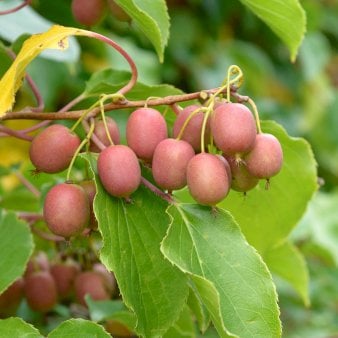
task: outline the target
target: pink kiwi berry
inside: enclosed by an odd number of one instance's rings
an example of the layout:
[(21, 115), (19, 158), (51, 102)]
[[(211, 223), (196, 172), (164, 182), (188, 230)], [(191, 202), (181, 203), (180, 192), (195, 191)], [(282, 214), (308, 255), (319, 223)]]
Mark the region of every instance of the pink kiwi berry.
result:
[(106, 148), (100, 153), (97, 164), (98, 172), (102, 184), (108, 193), (116, 197), (129, 197), (138, 187), (141, 180), (141, 169), (137, 158), (132, 149), (124, 145), (114, 145)]
[(70, 183), (63, 183), (55, 186), (48, 191), (45, 199), (43, 212), (45, 221), (50, 231), (57, 235), (67, 238), (78, 234), (88, 225), (90, 217), (90, 210), (89, 199), (86, 193), (82, 187), (76, 184)]
[(228, 193), (230, 186), (229, 180), (226, 168), (222, 160), (216, 155), (205, 153), (201, 153), (194, 156), (189, 162), (187, 168), (187, 183), (191, 196), (199, 203), (205, 205), (214, 205), (224, 199)]
[(55, 306), (57, 302), (57, 290), (55, 282), (52, 276), (49, 271), (40, 271), (32, 274), (28, 276), (25, 280), (25, 285), (24, 287), (26, 299), (28, 304), (33, 310), (41, 312), (47, 312), (51, 310)]
[(186, 169), (189, 161), (195, 154), (194, 150), (188, 142), (181, 140), (172, 139), (168, 138), (160, 142), (157, 146), (154, 153), (152, 164), (152, 171), (154, 179), (157, 185), (164, 189), (171, 191), (183, 188), (186, 184)]
[(94, 25), (100, 21), (103, 16), (105, 9), (106, 4), (104, 0), (72, 0), (71, 9), (72, 9), (72, 13), (75, 19), (80, 23), (86, 26), (90, 26)]
[(232, 189), (239, 192), (246, 192), (252, 189), (258, 184), (259, 180), (257, 177), (255, 177), (249, 173), (247, 169), (246, 164), (244, 161), (238, 161), (234, 158), (227, 158), (228, 162), (230, 166), (232, 175), (231, 188)]
[(251, 150), (255, 141), (256, 133), (256, 125), (255, 120), (250, 110), (245, 105), (237, 103), (222, 103), (216, 108), (211, 118), (211, 130), (216, 146), (226, 155), (242, 154)]
[(52, 173), (60, 172), (66, 169), (69, 165), (76, 150), (81, 142), (80, 138), (75, 134), (74, 134), (66, 127), (56, 123), (55, 125), (49, 126), (36, 136), (31, 143), (29, 153), (31, 161), (39, 172)]
[(261, 133), (256, 136), (255, 142), (252, 150), (245, 156), (244, 160), (247, 166), (249, 173), (257, 178), (266, 179), (276, 175), (281, 169), (283, 162), (283, 153), (281, 145), (278, 139), (274, 135), (265, 133)]
[[(107, 116), (106, 121), (107, 127), (113, 144), (119, 144), (120, 142), (120, 135), (117, 123), (112, 118), (108, 117)], [(95, 122), (95, 126), (94, 133), (98, 138), (105, 146), (109, 146), (110, 144), (104, 125), (104, 122), (101, 120)], [(94, 142), (90, 142), (90, 151), (95, 152), (99, 152), (101, 151)]]
[(24, 280), (23, 278), (19, 278), (6, 289), (0, 296), (0, 318), (4, 318), (8, 317), (15, 316), (15, 314), (23, 297), (24, 289)]
[(164, 118), (158, 110), (144, 107), (136, 110), (129, 116), (126, 128), (126, 136), (128, 145), (135, 153), (138, 157), (146, 161), (151, 161), (156, 147), (163, 139), (167, 138), (167, 126)]
[[(181, 139), (191, 144), (195, 151), (199, 152), (201, 148), (201, 137), (202, 127), (204, 116), (204, 112), (198, 112), (191, 118), (186, 126), (182, 135)], [(195, 105), (190, 105), (186, 107), (181, 111), (177, 117), (173, 126), (173, 136), (174, 138), (178, 137), (183, 126), (185, 122), (188, 118), (191, 113), (202, 106), (198, 105), (193, 104)], [(205, 141), (208, 142), (210, 135), (210, 125), (209, 120), (206, 127), (205, 136)]]
[(93, 208), (93, 204), (94, 198), (96, 194), (96, 186), (94, 181), (92, 180), (86, 180), (79, 182), (79, 184), (85, 191), (89, 199), (90, 209), (90, 218), (89, 227), (94, 230), (97, 229), (98, 225), (98, 223), (95, 216)]

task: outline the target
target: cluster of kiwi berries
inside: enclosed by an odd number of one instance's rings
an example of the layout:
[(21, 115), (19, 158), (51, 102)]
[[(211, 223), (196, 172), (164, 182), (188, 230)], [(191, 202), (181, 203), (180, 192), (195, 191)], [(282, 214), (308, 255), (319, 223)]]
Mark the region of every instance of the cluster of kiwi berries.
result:
[[(88, 270), (82, 271), (81, 267), (76, 261), (71, 258), (50, 262), (47, 256), (44, 252), (39, 252), (29, 260), (24, 276), (15, 281), (0, 297), (0, 318), (4, 318), (15, 315), (17, 309), (23, 298), (25, 298), (28, 305), (32, 310), (45, 314), (51, 312), (56, 305), (61, 303), (66, 304), (73, 304), (78, 307), (82, 307), (85, 313), (86, 306), (85, 296), (88, 295), (94, 300), (110, 300), (118, 297), (118, 290), (114, 275), (107, 270), (104, 265), (98, 262), (93, 262)], [(107, 321), (106, 326), (118, 336), (131, 336), (131, 332), (121, 323), (114, 321)]]
[[(283, 160), (282, 148), (277, 138), (270, 134), (257, 132), (255, 117), (245, 104), (217, 101), (211, 114), (206, 115), (203, 105), (192, 104), (179, 111), (173, 127), (172, 138), (168, 138), (168, 131), (165, 119), (158, 110), (147, 107), (139, 108), (132, 112), (127, 121), (126, 132), (127, 145), (120, 144), (120, 135), (118, 126), (112, 118), (106, 118), (106, 129), (102, 120), (97, 120), (93, 134), (106, 146), (101, 152), (91, 140), (89, 149), (93, 152), (99, 152), (97, 162), (98, 175), (106, 191), (114, 197), (127, 198), (137, 189), (141, 182), (141, 162), (151, 168), (154, 181), (159, 188), (169, 193), (187, 186), (192, 197), (200, 204), (214, 206), (226, 197), (230, 189), (245, 193), (255, 187), (261, 179), (268, 180), (280, 171)], [(55, 234), (68, 238), (81, 232), (89, 224), (95, 228), (96, 224), (92, 205), (96, 189), (93, 181), (85, 181), (78, 184), (68, 182), (56, 185), (47, 193), (44, 205), (44, 218), (50, 230)], [(38, 172), (58, 173), (67, 168), (81, 143), (80, 138), (63, 125), (56, 124), (48, 127), (33, 139), (30, 149), (30, 157)], [(209, 152), (204, 151), (204, 145), (208, 145)]]

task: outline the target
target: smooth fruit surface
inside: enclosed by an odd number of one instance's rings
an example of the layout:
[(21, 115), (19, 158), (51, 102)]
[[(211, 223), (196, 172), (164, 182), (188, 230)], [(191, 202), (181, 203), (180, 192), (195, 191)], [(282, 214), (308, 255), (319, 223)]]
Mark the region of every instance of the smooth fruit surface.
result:
[(141, 180), (141, 169), (137, 158), (134, 152), (128, 147), (124, 145), (109, 146), (101, 152), (98, 158), (97, 166), (100, 179), (107, 192), (116, 197), (127, 197), (137, 189)]
[(81, 181), (79, 184), (85, 191), (89, 199), (90, 211), (90, 220), (89, 224), (90, 228), (95, 229), (97, 229), (98, 225), (98, 223), (95, 216), (93, 208), (93, 204), (94, 198), (96, 194), (96, 186), (94, 181), (92, 180), (83, 180), (85, 181)]
[(48, 192), (45, 199), (43, 212), (45, 221), (50, 231), (57, 235), (68, 238), (77, 234), (83, 230), (88, 225), (90, 216), (90, 209), (89, 200), (87, 195), (83, 188), (78, 185), (70, 183), (63, 183), (55, 186)]
[(186, 184), (186, 169), (189, 161), (195, 154), (194, 150), (190, 144), (182, 140), (170, 139), (165, 139), (159, 143), (155, 150), (152, 163), (152, 171), (154, 179), (157, 185), (166, 190), (175, 190), (183, 188)]
[(0, 296), (0, 318), (6, 318), (4, 317), (14, 316), (19, 305), (23, 297), (24, 291), (24, 278), (20, 278), (17, 280), (8, 287)]
[(216, 155), (205, 153), (201, 153), (194, 156), (189, 162), (187, 169), (187, 183), (191, 196), (199, 203), (205, 205), (214, 205), (224, 199), (228, 193), (230, 187), (230, 183), (224, 163)]
[[(202, 127), (204, 116), (204, 112), (198, 112), (191, 118), (186, 126), (182, 135), (181, 139), (191, 144), (193, 148), (196, 152), (199, 152), (201, 148), (201, 137)], [(174, 138), (178, 137), (183, 126), (185, 122), (188, 118), (191, 113), (197, 109), (202, 107), (198, 105), (191, 105), (186, 107), (181, 111), (177, 117), (173, 126), (173, 136)], [(205, 141), (208, 142), (210, 135), (210, 125), (209, 120), (206, 127), (205, 137)]]
[(51, 310), (55, 306), (57, 302), (57, 290), (55, 282), (51, 274), (47, 271), (39, 271), (41, 272), (36, 272), (28, 276), (25, 280), (25, 294), (28, 304), (33, 310), (41, 312), (47, 312)]
[(36, 136), (31, 143), (29, 154), (31, 161), (38, 171), (49, 173), (56, 173), (64, 170), (68, 167), (75, 152), (81, 142), (80, 138), (63, 125), (56, 124), (48, 127)]
[[(106, 122), (110, 137), (111, 137), (112, 141), (115, 145), (120, 143), (120, 134), (117, 123), (110, 117), (106, 117)], [(95, 122), (94, 134), (98, 137), (98, 138), (105, 146), (109, 146), (110, 144), (104, 125), (104, 122), (101, 120)], [(95, 152), (99, 152), (101, 151), (94, 142), (90, 142), (90, 151)]]
[(277, 174), (281, 169), (283, 162), (283, 153), (282, 148), (280, 143), (276, 137), (270, 134), (266, 134), (262, 133), (257, 135), (254, 145), (253, 149), (246, 156), (244, 160), (247, 166), (248, 171), (254, 176), (258, 178), (269, 178)]
[(86, 305), (85, 298), (85, 294), (89, 294), (93, 300), (106, 300), (110, 299), (110, 295), (105, 283), (104, 277), (100, 273), (93, 271), (86, 271), (78, 274), (75, 280), (75, 292), (77, 301), (82, 305)]
[(76, 20), (83, 25), (90, 26), (94, 25), (99, 22), (103, 15), (105, 10), (105, 0), (73, 0), (71, 5), (73, 15)]
[(256, 125), (255, 120), (250, 110), (245, 105), (237, 103), (222, 103), (216, 108), (211, 118), (211, 130), (216, 146), (226, 155), (242, 154), (248, 152), (254, 145), (256, 134)]
[(130, 115), (127, 122), (126, 131), (126, 136), (128, 145), (134, 152), (140, 158), (147, 161), (151, 161), (153, 154), (158, 143), (167, 138), (167, 126), (164, 118), (159, 111), (151, 108), (139, 108)]

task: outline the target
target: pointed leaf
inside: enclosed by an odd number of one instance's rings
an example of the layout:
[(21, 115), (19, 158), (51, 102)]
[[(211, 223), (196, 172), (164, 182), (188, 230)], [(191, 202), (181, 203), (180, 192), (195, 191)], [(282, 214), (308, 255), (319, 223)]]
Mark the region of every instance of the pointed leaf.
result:
[(245, 5), (256, 15), (269, 26), (280, 39), (286, 44), (290, 51), (292, 61), (294, 61), (306, 30), (306, 15), (298, 0), (239, 0)]
[(305, 260), (303, 256), (299, 250), (290, 242), (286, 242), (274, 248), (273, 248), (266, 252), (264, 256), (264, 260), (271, 272), (279, 276), (291, 284), (296, 291), (302, 298), (305, 305), (309, 306), (310, 302), (309, 297), (309, 274)]
[[(183, 271), (191, 276), (214, 321), (217, 314), (214, 306), (218, 304), (217, 311), (220, 315), (223, 324), (230, 334), (242, 337), (264, 336), (279, 337), (281, 333), (281, 328), (275, 288), (268, 270), (261, 258), (253, 248), (249, 246), (230, 214), (224, 210), (218, 209), (214, 213), (210, 207), (188, 204), (182, 204), (169, 207), (168, 212), (172, 218), (172, 223), (162, 243), (161, 248), (166, 257)], [(220, 331), (219, 326), (215, 323), (220, 335), (225, 336)]]
[(2, 272), (0, 275), (0, 293), (2, 293), (10, 284), (23, 275), (26, 265), (33, 250), (33, 239), (28, 225), (24, 222), (17, 219), (16, 215), (12, 212), (6, 212), (0, 209), (0, 253), (1, 251), (0, 260), (0, 271)]
[(91, 321), (82, 319), (71, 319), (66, 321), (61, 324), (51, 332), (47, 337), (50, 338), (78, 337), (85, 338), (89, 338), (93, 337), (100, 338), (111, 338), (110, 334), (107, 333), (102, 326), (95, 323)]
[(123, 8), (128, 15), (132, 18), (136, 25), (145, 35), (151, 42), (155, 48), (161, 63), (163, 61), (164, 49), (167, 43), (169, 35), (169, 17), (165, 0), (154, 0), (150, 1), (138, 0), (115, 0), (116, 3)]
[(221, 207), (231, 212), (231, 213), (239, 224), (248, 242), (264, 255), (265, 251), (283, 242), (302, 217), (312, 196), (317, 189), (317, 178), (316, 163), (310, 145), (303, 139), (290, 137), (282, 127), (276, 123), (271, 121), (264, 121), (262, 124), (263, 131), (274, 135), (278, 138), (282, 145), (284, 157), (284, 162), (281, 172), (271, 179), (270, 189), (266, 190), (264, 181), (261, 182), (258, 187), (248, 192), (245, 198), (242, 193), (231, 191), (227, 198), (219, 204)]
[(43, 337), (36, 328), (35, 329), (32, 325), (25, 322), (20, 318), (16, 318), (12, 317), (13, 318), (9, 318), (1, 320), (0, 321), (0, 337), (21, 338), (41, 338)]
[[(120, 292), (126, 305), (135, 313), (138, 319), (136, 331), (143, 336), (150, 337), (163, 335), (178, 318), (186, 301), (188, 294), (188, 288), (185, 275), (164, 258), (160, 250), (160, 243), (166, 233), (170, 218), (165, 213), (167, 203), (142, 186), (132, 195), (132, 203), (128, 203), (123, 199), (113, 198), (105, 190), (96, 176), (97, 192), (94, 204), (95, 213), (97, 217), (103, 240), (103, 247), (100, 254), (101, 260), (109, 270), (113, 271), (119, 286)], [(95, 172), (95, 163), (89, 159), (92, 167)]]

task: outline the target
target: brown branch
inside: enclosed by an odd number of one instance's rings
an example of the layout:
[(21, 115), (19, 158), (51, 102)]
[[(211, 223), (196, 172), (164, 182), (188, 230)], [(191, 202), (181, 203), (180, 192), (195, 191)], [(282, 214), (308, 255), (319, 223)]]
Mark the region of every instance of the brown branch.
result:
[[(208, 97), (219, 90), (219, 88), (215, 88), (187, 94), (165, 96), (167, 97), (145, 100), (131, 101), (125, 100), (119, 103), (111, 103), (104, 105), (104, 110), (107, 111), (122, 109), (142, 107), (146, 104), (150, 106), (172, 105), (179, 102), (189, 101), (200, 98), (202, 96), (204, 100), (207, 96)], [(9, 112), (0, 118), (0, 120), (28, 119), (35, 120), (76, 120), (82, 116), (88, 110), (80, 110), (64, 112), (46, 112), (42, 113), (28, 112), (23, 111), (19, 112)], [(87, 114), (87, 118), (97, 116), (100, 112), (100, 107), (96, 107)], [(232, 87), (231, 91), (234, 95), (237, 88)], [(238, 93), (235, 97), (242, 98)], [(222, 92), (226, 93), (226, 89)]]

